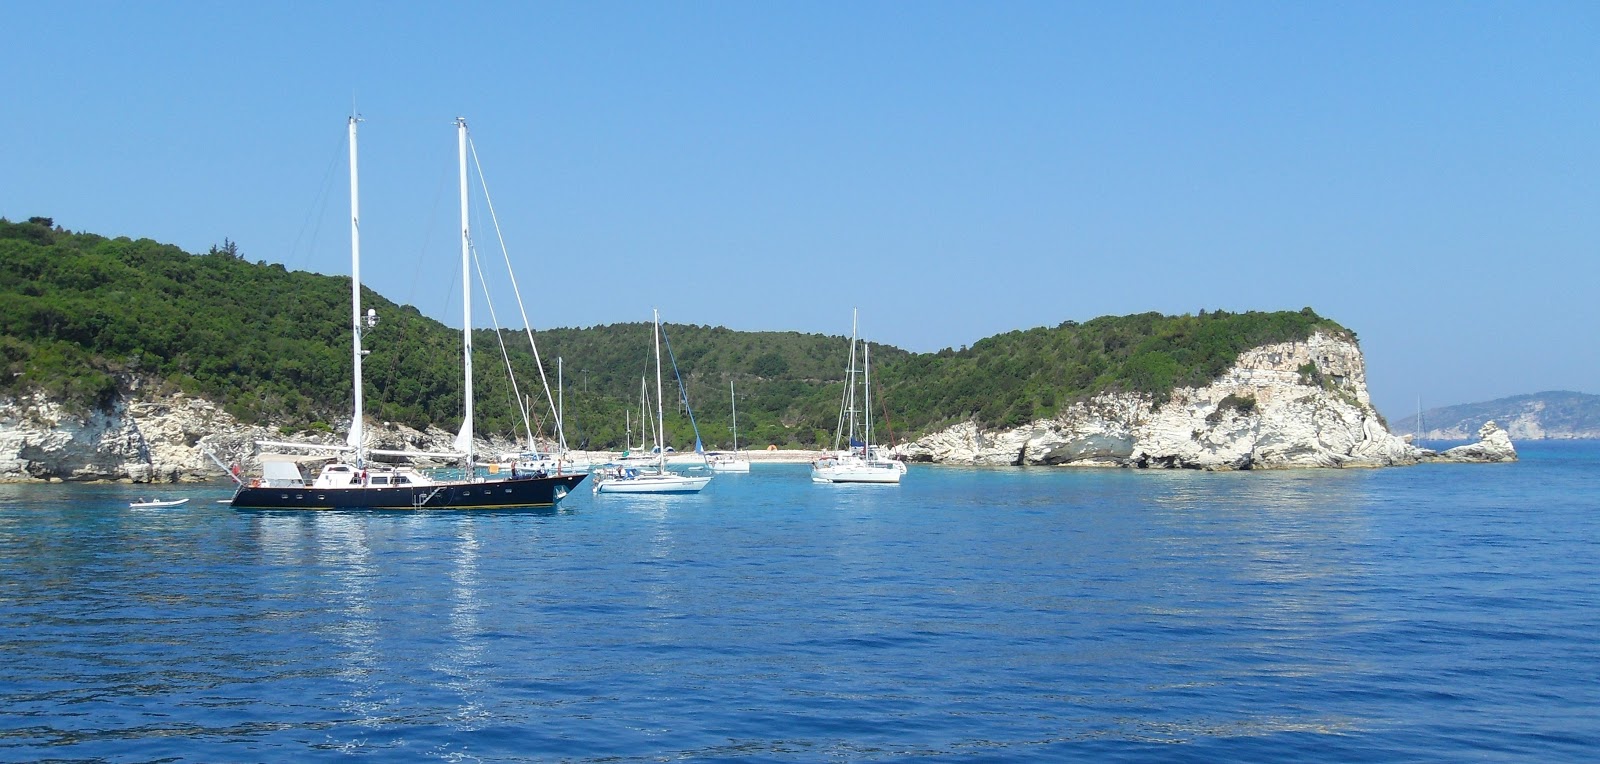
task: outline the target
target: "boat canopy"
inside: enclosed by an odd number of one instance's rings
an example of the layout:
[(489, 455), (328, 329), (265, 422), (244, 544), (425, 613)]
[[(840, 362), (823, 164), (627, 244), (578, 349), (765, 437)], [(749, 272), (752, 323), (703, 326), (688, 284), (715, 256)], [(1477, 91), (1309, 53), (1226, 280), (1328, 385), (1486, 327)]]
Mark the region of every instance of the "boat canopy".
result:
[(297, 464), (291, 461), (264, 461), (262, 465), (264, 484), (270, 486), (294, 486), (303, 485), (304, 477), (301, 473)]
[(264, 467), (269, 463), (282, 463), (303, 464), (330, 461), (339, 457), (335, 455), (297, 455), (273, 453), (262, 453), (258, 456)]

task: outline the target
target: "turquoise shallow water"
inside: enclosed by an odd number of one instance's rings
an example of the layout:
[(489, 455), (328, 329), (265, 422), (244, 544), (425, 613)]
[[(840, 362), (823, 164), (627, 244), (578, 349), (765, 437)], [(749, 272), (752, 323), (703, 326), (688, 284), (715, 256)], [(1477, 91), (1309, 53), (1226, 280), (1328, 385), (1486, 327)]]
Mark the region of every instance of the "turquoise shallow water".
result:
[[(574, 493), (558, 511), (470, 514), (242, 513), (214, 504), (224, 487), (0, 486), (0, 761), (448, 760), (453, 761), (768, 761), (957, 759), (965, 761), (1588, 761), (1600, 745), (1600, 443), (1532, 444), (1519, 464), (1237, 474), (1025, 469), (977, 470), (915, 466), (901, 487), (811, 485), (803, 466), (756, 465), (751, 475), (721, 475), (699, 496), (649, 498)], [(156, 493), (193, 499), (183, 509), (129, 510), (127, 501)]]

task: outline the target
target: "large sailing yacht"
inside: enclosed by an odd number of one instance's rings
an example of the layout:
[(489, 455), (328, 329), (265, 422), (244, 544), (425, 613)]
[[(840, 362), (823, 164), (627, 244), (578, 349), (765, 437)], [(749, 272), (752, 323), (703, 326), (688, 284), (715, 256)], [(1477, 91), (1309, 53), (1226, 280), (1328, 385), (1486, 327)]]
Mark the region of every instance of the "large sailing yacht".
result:
[[(457, 119), (461, 204), (465, 408), (463, 423), (451, 454), (372, 450), (365, 447), (362, 374), (363, 332), (377, 324), (376, 310), (361, 311), (359, 196), (357, 149), (357, 117), (349, 118), (349, 132), (352, 263), (353, 419), (345, 447), (263, 441), (257, 445), (285, 450), (325, 452), (315, 456), (268, 453), (261, 456), (262, 476), (240, 484), (230, 503), (236, 509), (436, 509), (455, 510), (553, 506), (585, 478), (585, 474), (543, 475), (491, 480), (478, 477), (474, 455), (471, 314), (471, 246), (467, 175), (467, 127), (465, 119)], [(373, 461), (377, 457), (460, 459), (464, 464), (460, 480), (438, 480), (413, 467)], [(320, 462), (325, 464), (315, 479), (307, 481), (303, 467)]]

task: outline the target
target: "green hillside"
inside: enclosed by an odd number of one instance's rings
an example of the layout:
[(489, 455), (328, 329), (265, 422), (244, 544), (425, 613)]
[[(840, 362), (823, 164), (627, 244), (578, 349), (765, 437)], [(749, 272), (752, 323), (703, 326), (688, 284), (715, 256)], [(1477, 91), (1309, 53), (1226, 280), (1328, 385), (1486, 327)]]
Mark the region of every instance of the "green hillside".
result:
[[(350, 399), (349, 280), (241, 260), (230, 243), (199, 256), (156, 242), (65, 231), (46, 218), (0, 223), (0, 394), (39, 389), (83, 411), (108, 404), (118, 393), (119, 378), (130, 377), (215, 400), (244, 421), (328, 428), (346, 418)], [(1112, 388), (1164, 395), (1176, 385), (1202, 384), (1228, 367), (1239, 352), (1262, 343), (1302, 338), (1314, 330), (1347, 331), (1307, 310), (1110, 317), (998, 335), (961, 349), (919, 355), (876, 344), (872, 350), (875, 393), (898, 439), (972, 417), (986, 425), (1012, 425), (1050, 414), (1076, 399)], [(807, 447), (831, 440), (847, 361), (847, 338), (790, 332), (739, 332), (720, 327), (667, 324), (665, 330), (707, 447), (728, 444), (730, 380), (737, 386), (742, 442)], [(382, 318), (364, 339), (367, 411), (377, 420), (453, 428), (460, 422), (460, 333), (369, 291), (363, 301)], [(565, 358), (568, 441), (597, 448), (622, 445), (626, 409), (637, 411), (640, 377), (651, 373), (649, 323), (630, 323), (534, 333), (552, 385), (557, 355)], [(474, 338), (479, 432), (510, 434), (522, 428), (494, 332), (486, 330)], [(522, 396), (533, 396), (548, 433), (549, 416), (526, 335), (505, 332)], [(673, 443), (693, 443), (687, 419), (668, 415)]]
[(1155, 313), (1099, 318), (1080, 324), (1069, 320), (1056, 327), (1015, 331), (981, 340), (969, 349), (903, 357), (885, 368), (884, 376), (892, 381), (885, 397), (890, 410), (916, 413), (909, 421), (916, 429), (927, 429), (972, 417), (989, 426), (1013, 426), (1056, 413), (1060, 407), (1098, 392), (1116, 390), (1147, 393), (1161, 400), (1175, 387), (1204, 385), (1226, 371), (1242, 351), (1265, 344), (1302, 339), (1318, 329), (1353, 337), (1352, 333), (1306, 308), (1298, 312), (1201, 312), (1197, 315), (1167, 316)]

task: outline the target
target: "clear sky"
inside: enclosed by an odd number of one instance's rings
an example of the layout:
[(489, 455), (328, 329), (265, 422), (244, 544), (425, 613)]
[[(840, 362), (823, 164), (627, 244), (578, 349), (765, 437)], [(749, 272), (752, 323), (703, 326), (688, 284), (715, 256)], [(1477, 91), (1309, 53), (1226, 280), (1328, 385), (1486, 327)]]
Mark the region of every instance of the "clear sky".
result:
[[(1424, 408), (1557, 388), (1600, 393), (1600, 279), (1600, 3), (931, 2), (230, 3), (7, 3), (0, 151), (0, 217), (50, 216), (68, 229), (154, 239), (199, 252), (231, 238), (246, 257), (329, 274), (348, 274), (346, 115), (360, 112), (364, 283), (455, 327), (460, 326), (454, 117), (466, 116), (535, 328), (663, 319), (741, 329), (847, 333), (853, 306), (870, 338), (919, 352), (962, 346), (995, 333), (1111, 314), (1313, 308), (1359, 333), (1376, 403), (1393, 419)], [(495, 298), (504, 325), (515, 306)]]

